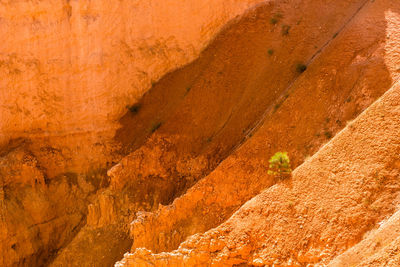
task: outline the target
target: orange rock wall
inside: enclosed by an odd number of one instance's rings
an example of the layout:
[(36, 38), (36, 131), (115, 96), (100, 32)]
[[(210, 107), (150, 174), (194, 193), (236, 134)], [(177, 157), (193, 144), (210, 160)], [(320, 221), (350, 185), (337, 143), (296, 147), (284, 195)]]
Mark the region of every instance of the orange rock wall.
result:
[[(208, 266), (212, 265), (223, 266), (245, 265), (264, 266), (272, 265), (287, 266), (303, 266), (309, 264), (328, 264), (333, 257), (360, 242), (364, 234), (375, 227), (385, 218), (394, 214), (400, 202), (400, 185), (398, 181), (400, 174), (400, 85), (398, 82), (380, 99), (371, 106), (312, 157), (294, 171), (291, 179), (279, 183), (265, 190), (242, 206), (232, 217), (219, 226), (204, 233), (191, 236), (175, 251), (154, 254), (142, 247), (131, 254), (125, 254), (124, 259), (115, 266)], [(394, 241), (386, 250), (387, 257), (399, 246)], [(373, 266), (374, 259), (369, 259), (366, 266)], [(378, 257), (376, 260), (382, 263), (383, 259)]]
[[(34, 140), (34, 148), (41, 164), (47, 166), (49, 175), (55, 175), (66, 170), (73, 171), (83, 171), (101, 166), (113, 159), (109, 156), (114, 147), (110, 142), (118, 125), (116, 121), (126, 112), (126, 106), (134, 103), (165, 73), (193, 60), (225, 23), (255, 3), (262, 0), (237, 0), (179, 1), (175, 0), (129, 1), (102, 1), (47, 0), (38, 2), (24, 1), (1, 1), (0, 6), (0, 36), (6, 37), (0, 45), (0, 147), (11, 139), (21, 137)], [(50, 155), (39, 150), (43, 147), (57, 148), (58, 153)]]
[[(96, 179), (98, 169), (105, 169), (121, 158), (117, 151), (120, 145), (112, 140), (119, 125), (118, 120), (156, 81), (166, 73), (195, 59), (227, 22), (261, 0), (229, 0), (185, 1), (171, 0), (133, 1), (45, 0), (41, 1), (0, 1), (0, 34), (3, 38), (0, 44), (0, 160), (9, 166), (1, 170), (0, 207), (1, 230), (0, 234), (1, 246), (0, 265), (6, 266), (23, 262), (41, 265), (51, 253), (67, 243), (79, 228), (85, 217), (88, 198), (98, 187)], [(33, 172), (22, 164), (16, 164), (10, 149), (14, 139), (26, 139), (21, 154), (26, 153), (34, 164)]]
[[(343, 24), (336, 27), (323, 26), (326, 45), (322, 51), (314, 54), (314, 59), (305, 72), (292, 82), (283, 103), (266, 111), (263, 116), (262, 125), (244, 144), (235, 151), (208, 175), (170, 205), (162, 206), (155, 213), (142, 213), (131, 225), (134, 248), (146, 247), (154, 252), (169, 251), (174, 249), (190, 235), (213, 228), (230, 217), (234, 211), (253, 196), (276, 182), (268, 173), (268, 159), (277, 151), (288, 151), (292, 162), (292, 167), (297, 167), (306, 158), (316, 152), (323, 143), (328, 142), (330, 138), (392, 86), (392, 77), (387, 68), (396, 64), (396, 60), (389, 62), (385, 43), (387, 22), (381, 7), (378, 13), (371, 14), (371, 8), (367, 5), (358, 12), (348, 4), (346, 8), (347, 16), (343, 10), (338, 12), (336, 18), (334, 12), (324, 15), (312, 13), (326, 6), (326, 2), (315, 2), (304, 6), (300, 13), (307, 14), (309, 20), (293, 27), (290, 35), (284, 38), (282, 42), (291, 44), (290, 49), (297, 43), (303, 50), (298, 54), (293, 49), (290, 57), (295, 58), (303, 54), (309, 40), (318, 43), (313, 35), (314, 25), (319, 25), (323, 17)], [(285, 56), (279, 57), (278, 53), (287, 54), (283, 43), (275, 50), (273, 67), (266, 72), (269, 77), (275, 69), (283, 73), (294, 65), (283, 61)], [(263, 91), (276, 90), (278, 82), (274, 80), (264, 86)], [(285, 8), (284, 19), (292, 18), (295, 22), (297, 13), (292, 14), (290, 8)], [(121, 169), (131, 174), (136, 173), (131, 162)], [(253, 17), (260, 17), (264, 13), (260, 11)], [(247, 23), (242, 21), (238, 23), (243, 27)], [(358, 7), (364, 2), (354, 2)], [(254, 93), (259, 99), (262, 93)], [(250, 29), (254, 30), (257, 26), (251, 25)], [(331, 7), (332, 11), (340, 8)], [(284, 75), (275, 74), (280, 78)], [(363, 31), (366, 26), (369, 31)], [(354, 43), (355, 35), (358, 41)], [(338, 28), (342, 29), (336, 34)]]

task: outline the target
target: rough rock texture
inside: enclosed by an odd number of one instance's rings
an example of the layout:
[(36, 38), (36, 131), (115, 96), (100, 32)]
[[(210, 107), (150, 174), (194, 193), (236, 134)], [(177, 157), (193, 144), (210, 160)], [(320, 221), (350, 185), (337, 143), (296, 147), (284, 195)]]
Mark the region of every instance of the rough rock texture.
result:
[(152, 254), (146, 249), (139, 249), (133, 254), (126, 254), (123, 261), (115, 266), (198, 266), (212, 264), (223, 266), (230, 266), (240, 264), (251, 264), (257, 266), (262, 266), (275, 264), (287, 266), (300, 266), (305, 264), (326, 263), (336, 255), (359, 242), (364, 234), (387, 216), (393, 213), (400, 202), (400, 185), (398, 181), (400, 174), (400, 84), (397, 84), (342, 131), (317, 153), (294, 171), (291, 179), (272, 186), (245, 204), (227, 221), (218, 227), (203, 234), (194, 235), (180, 245), (179, 249), (170, 253)]
[[(379, 223), (379, 228), (370, 232), (362, 241), (344, 253), (334, 259), (328, 266), (334, 267), (335, 266), (398, 266), (399, 262), (398, 253), (392, 253), (390, 252), (399, 248), (400, 232), (400, 211), (398, 211), (388, 219)], [(384, 255), (388, 252), (393, 255)]]
[[(1, 244), (0, 265), (39, 263), (71, 238), (85, 219), (87, 201), (97, 189), (108, 185), (102, 171), (121, 158), (120, 143), (112, 138), (120, 125), (118, 120), (162, 75), (195, 59), (220, 29), (230, 20), (261, 0), (197, 1), (104, 1), (47, 0), (43, 1), (0, 1), (0, 35), (7, 37), (0, 45), (0, 150), (6, 162), (7, 153), (15, 140), (24, 139), (24, 149), (34, 159), (46, 182), (41, 187), (30, 185), (29, 194), (41, 196), (42, 214), (24, 205), (16, 205), (15, 212), (9, 213), (8, 206), (13, 200), (6, 199), (1, 211), (7, 221), (2, 227), (2, 240), (9, 240)], [(21, 189), (10, 190), (16, 186), (11, 183), (6, 188), (2, 186), (1, 190), (12, 196), (18, 195)], [(52, 195), (59, 192), (50, 188), (53, 183), (66, 185), (60, 196)], [(33, 181), (34, 177), (27, 171), (18, 180)], [(26, 219), (20, 229), (15, 228), (22, 215), (36, 219)], [(29, 246), (34, 239), (36, 243), (26, 250), (14, 248), (25, 243)], [(0, 178), (9, 182), (13, 174), (5, 171)], [(49, 237), (37, 234), (38, 222), (43, 231), (50, 233)], [(69, 204), (58, 205), (62, 202), (68, 202), (80, 212), (69, 212)], [(20, 165), (11, 166), (7, 171), (20, 172)], [(58, 219), (65, 221), (65, 226), (59, 227)], [(18, 245), (9, 244), (13, 238)], [(75, 183), (77, 192), (70, 188)], [(14, 236), (16, 230), (23, 234)]]
[(174, 0), (130, 1), (93, 1), (48, 0), (44, 1), (1, 1), (0, 6), (0, 36), (7, 36), (7, 40), (0, 45), (0, 103), (1, 122), (0, 145), (6, 144), (10, 139), (21, 137), (30, 139), (42, 146), (47, 145), (60, 150), (58, 165), (52, 162), (57, 159), (48, 158), (48, 153), (37, 153), (43, 167), (49, 166), (48, 171), (57, 174), (65, 170), (78, 171), (96, 167), (102, 167), (113, 158), (109, 156), (114, 147), (110, 142), (118, 126), (117, 120), (126, 112), (126, 106), (134, 103), (150, 88), (151, 84), (167, 72), (189, 62), (194, 59), (226, 22), (260, 0), (238, 0), (178, 1)]
[[(244, 203), (263, 189), (277, 182), (267, 175), (269, 157), (277, 151), (288, 151), (295, 167), (314, 152), (340, 129), (367, 107), (379, 96), (392, 85), (392, 76), (389, 71), (399, 60), (386, 62), (387, 56), (386, 49), (396, 47), (396, 42), (387, 41), (387, 17), (384, 13), (389, 3), (377, 3), (365, 7), (355, 14), (335, 38), (330, 35), (326, 46), (311, 63), (305, 73), (293, 83), (284, 98), (284, 103), (267, 110), (263, 118), (263, 124), (249, 140), (225, 160), (210, 174), (189, 190), (185, 195), (176, 199), (172, 205), (162, 206), (156, 213), (140, 213), (137, 219), (132, 223), (131, 232), (134, 242), (133, 248), (145, 247), (155, 252), (174, 250), (188, 236), (215, 227), (230, 217), (232, 213)], [(313, 10), (320, 10), (312, 5)], [(398, 23), (392, 19), (391, 23)], [(353, 41), (357, 35), (357, 42)]]
[[(296, 8), (302, 5), (298, 2), (271, 2), (247, 13), (244, 18), (233, 21), (210, 45), (195, 62), (161, 79), (143, 99), (122, 118), (121, 122), (123, 126), (118, 132), (116, 138), (126, 145), (126, 150), (135, 150), (107, 173), (111, 176), (111, 187), (97, 193), (97, 200), (89, 206), (87, 225), (82, 231), (91, 234), (90, 228), (119, 224), (127, 226), (138, 210), (154, 210), (161, 204), (169, 204), (194, 183), (212, 170), (237, 146), (245, 139), (267, 111), (271, 111), (284, 100), (287, 89), (299, 75), (296, 69), (296, 63), (309, 61), (351, 16), (359, 7), (358, 1), (347, 3), (331, 3), (333, 9), (349, 11), (344, 15), (327, 11), (333, 18), (323, 25), (328, 29), (323, 32), (307, 30), (320, 24), (321, 16), (314, 6), (306, 7), (305, 11), (311, 10), (309, 20), (303, 21), (292, 28), (290, 35), (282, 34), (282, 27), (286, 24), (295, 24), (300, 21)], [(91, 247), (84, 235), (78, 235), (74, 241), (60, 252), (53, 264), (56, 266), (82, 252), (81, 247)], [(381, 91), (365, 89), (359, 107), (353, 108), (337, 118), (346, 119), (353, 117), (385, 91), (383, 86)], [(326, 131), (338, 130), (337, 122), (327, 126), (325, 117), (319, 117), (319, 123), (315, 123), (315, 128), (321, 131), (323, 127), (329, 127)], [(360, 93), (344, 91), (340, 96), (342, 104), (351, 96), (354, 103), (359, 102)], [(390, 85), (386, 78), (384, 64), (376, 58), (377, 69), (383, 76), (379, 82)], [(97, 256), (87, 255), (78, 258), (86, 261), (77, 265), (88, 264)], [(302, 161), (306, 151), (301, 151), (298, 156), (293, 157), (295, 166)], [(327, 138), (323, 135), (310, 149), (318, 147)], [(278, 17), (279, 23), (271, 25), (271, 19), (274, 15)], [(277, 51), (272, 57), (268, 52), (271, 46)], [(294, 41), (303, 44), (293, 49)], [(292, 53), (294, 57), (287, 57), (287, 53)]]
[[(260, 147), (255, 145), (258, 136), (258, 142), (274, 136), (272, 132), (283, 129), (281, 124), (285, 124), (284, 118), (294, 113), (295, 105), (300, 105), (304, 96), (300, 94), (293, 98), (293, 104), (290, 105), (291, 95), (280, 109), (283, 111), (287, 102), (288, 112), (278, 119), (265, 124), (274, 131), (267, 132), (268, 128), (263, 126), (254, 137), (220, 165), (217, 169), (191, 189), (187, 194), (179, 198), (170, 206), (162, 207), (155, 213), (140, 213), (138, 218), (132, 225), (132, 233), (135, 240), (134, 248), (143, 246), (156, 251), (163, 251), (175, 248), (188, 235), (206, 230), (217, 225), (224, 220), (244, 201), (250, 197), (253, 192), (246, 190), (255, 184), (255, 189), (261, 183), (259, 178), (254, 177), (261, 163), (248, 163), (255, 158), (255, 152), (249, 155), (248, 151)], [(385, 84), (390, 86), (392, 80), (398, 80), (399, 57), (397, 52), (399, 48), (398, 35), (396, 28), (400, 26), (396, 2), (390, 1), (382, 1), (377, 3), (368, 3), (348, 24), (332, 43), (327, 47), (322, 55), (314, 62), (316, 71), (325, 63), (328, 67), (333, 66), (340, 70), (340, 74), (346, 73), (346, 67), (351, 70), (356, 64), (361, 72), (361, 76), (367, 84), (371, 85), (373, 91)], [(387, 76), (377, 83), (372, 84), (378, 72), (376, 62), (381, 62), (385, 64)], [(298, 84), (318, 83), (322, 87), (321, 82), (324, 78), (316, 79), (312, 72), (314, 65), (312, 64), (306, 73), (312, 81), (300, 80)], [(361, 88), (354, 85), (359, 85), (360, 79), (356, 79), (351, 87), (354, 92), (364, 93), (366, 87)], [(335, 64), (326, 64), (326, 60), (334, 61), (333, 57), (337, 57)], [(355, 36), (360, 39), (356, 42), (349, 41)], [(341, 83), (336, 79), (336, 85), (343, 89)], [(304, 122), (307, 126), (312, 125), (312, 120)], [(252, 168), (247, 173), (243, 173), (247, 166)], [(346, 109), (336, 106), (336, 111), (342, 111)], [(259, 171), (261, 177), (265, 177), (265, 171)], [(371, 72), (364, 70), (370, 64)], [(268, 181), (265, 186), (271, 185), (273, 181)], [(146, 250), (137, 250), (138, 255)], [(310, 102), (318, 104), (318, 99)], [(272, 144), (282, 142), (273, 140)], [(377, 61), (368, 61), (373, 57)], [(287, 149), (287, 145), (278, 147)], [(167, 263), (173, 264), (173, 259)], [(313, 116), (320, 113), (315, 111)], [(344, 67), (337, 67), (341, 63)], [(363, 103), (356, 98), (356, 102)], [(369, 105), (367, 100), (364, 105)], [(135, 258), (135, 254), (129, 257)], [(363, 60), (365, 64), (360, 64)], [(333, 94), (334, 99), (337, 94)], [(341, 57), (337, 58), (338, 53)], [(264, 156), (264, 160), (268, 158)]]
[[(247, 13), (245, 17), (232, 23), (215, 40), (194, 63), (163, 78), (139, 103), (136, 109), (126, 115), (121, 122), (124, 126), (116, 136), (133, 149), (142, 143), (140, 133), (151, 132), (154, 125), (161, 126), (142, 146), (126, 157), (108, 172), (111, 177), (111, 187), (98, 195), (98, 200), (89, 207), (88, 226), (103, 227), (109, 224), (126, 224), (133, 219), (137, 210), (154, 210), (160, 204), (166, 205), (181, 194), (197, 180), (208, 173), (239, 144), (247, 139), (265, 116), (278, 110), (280, 105), (292, 93), (293, 81), (300, 77), (295, 67), (298, 62), (312, 61), (357, 11), (363, 3), (358, 1), (347, 3), (331, 3), (325, 14), (317, 11), (321, 2), (302, 7), (298, 1), (288, 2), (271, 2)], [(281, 132), (291, 131), (293, 135), (293, 162), (296, 167), (307, 154), (311, 154), (336, 131), (345, 125), (345, 121), (353, 118), (386, 90), (391, 84), (382, 57), (382, 47), (377, 46), (364, 57), (377, 53), (370, 61), (365, 60), (364, 65), (379, 73), (379, 79), (360, 74), (359, 83), (352, 78), (359, 70), (352, 66), (338, 84), (330, 92), (321, 86), (316, 96), (325, 95), (318, 104), (325, 103), (325, 108), (318, 110), (320, 116), (314, 116), (315, 110), (306, 109), (312, 120), (313, 130), (306, 128), (303, 120), (296, 123), (282, 122), (279, 127)], [(256, 180), (248, 180), (255, 186), (230, 202), (219, 201), (211, 205), (212, 199), (198, 205), (194, 197), (187, 204), (196, 209), (212, 210), (206, 221), (203, 215), (206, 211), (197, 213), (190, 222), (185, 222), (180, 229), (175, 228), (169, 236), (169, 227), (173, 227), (180, 215), (171, 217), (171, 223), (148, 224), (144, 230), (140, 229), (133, 234), (136, 246), (146, 245), (156, 250), (175, 248), (188, 235), (211, 228), (225, 219), (245, 201), (258, 193), (260, 189), (271, 184), (272, 180), (257, 181), (265, 175), (266, 156), (280, 146), (288, 146), (290, 139), (285, 144), (278, 141), (280, 136), (271, 130), (269, 136), (275, 138), (265, 147), (263, 142), (253, 168)], [(59, 264), (79, 252), (79, 247), (89, 247), (82, 235), (78, 235), (76, 240), (59, 254), (55, 262)], [(320, 20), (326, 16), (332, 16), (323, 26), (324, 32), (309, 30), (321, 25)], [(303, 102), (300, 109), (293, 107), (293, 111), (304, 112), (304, 107), (314, 100)], [(294, 25), (288, 34), (281, 32), (285, 25)], [(298, 7), (309, 15), (307, 20), (302, 20)], [(272, 17), (278, 17), (279, 23), (271, 24)], [(369, 85), (375, 83), (386, 85), (378, 88)], [(268, 50), (272, 47), (276, 52), (270, 56)], [(303, 92), (295, 98), (304, 98)], [(338, 90), (345, 85), (347, 90)], [(293, 48), (294, 43), (302, 44)], [(289, 52), (294, 57), (286, 57)], [(341, 112), (337, 107), (345, 107)], [(344, 61), (343, 66), (350, 64)], [(338, 13), (330, 12), (338, 9)]]
[(29, 266), (41, 266), (56, 248), (66, 244), (77, 231), (85, 214), (85, 209), (88, 203), (86, 197), (87, 193), (94, 188), (91, 184), (82, 177), (63, 175), (51, 180), (46, 179), (35, 157), (22, 146), (10, 149), (6, 154), (0, 156), (0, 182), (2, 186), (0, 192), (0, 266), (18, 265)]
[[(75, 0), (0, 1), (0, 34), (8, 38), (0, 47), (0, 266), (110, 266), (123, 257), (124, 252), (133, 249), (118, 265), (192, 266), (215, 265), (299, 265), (316, 264), (375, 266), (398, 266), (400, 242), (397, 230), (398, 215), (394, 215), (374, 232), (364, 235), (394, 213), (399, 203), (399, 91), (400, 65), (400, 7), (397, 0), (328, 0), (196, 0), (104, 1)], [(295, 171), (292, 178), (282, 182), (267, 175), (268, 158), (277, 151), (288, 151)], [(394, 85), (397, 84), (353, 123), (350, 122)]]

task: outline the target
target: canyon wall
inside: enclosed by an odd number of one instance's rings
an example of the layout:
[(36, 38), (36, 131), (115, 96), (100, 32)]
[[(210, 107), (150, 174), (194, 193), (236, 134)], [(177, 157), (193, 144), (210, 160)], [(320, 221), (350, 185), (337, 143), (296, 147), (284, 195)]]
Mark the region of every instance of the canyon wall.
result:
[[(310, 63), (306, 72), (296, 78), (282, 99), (265, 111), (259, 127), (250, 132), (245, 142), (208, 175), (170, 205), (162, 206), (154, 213), (143, 213), (132, 223), (131, 230), (135, 248), (146, 247), (154, 252), (169, 251), (175, 249), (190, 235), (211, 229), (230, 217), (235, 210), (260, 191), (276, 183), (273, 177), (268, 174), (268, 157), (279, 151), (287, 151), (291, 158), (293, 167), (297, 167), (307, 158), (313, 155), (320, 147), (392, 86), (396, 73), (387, 69), (397, 65), (398, 60), (391, 60), (385, 50), (396, 42), (386, 41), (389, 15), (385, 16), (383, 12), (385, 5), (380, 6), (382, 12), (371, 12), (370, 4), (363, 7), (360, 11), (348, 10), (350, 14), (343, 23), (345, 27), (336, 35), (336, 29), (331, 29), (331, 34), (327, 34), (327, 44), (322, 51), (316, 53), (315, 59)], [(275, 62), (272, 68), (282, 71), (292, 68), (292, 64)], [(293, 28), (291, 33), (297, 42), (301, 42), (294, 31), (301, 30), (300, 25)], [(260, 7), (257, 12), (259, 19), (257, 23), (262, 24), (262, 12)], [(302, 33), (304, 39), (309, 40), (308, 33)], [(276, 54), (285, 49), (282, 44)], [(267, 70), (265, 75), (269, 76), (273, 70)], [(320, 19), (317, 15), (315, 20), (318, 24)], [(284, 40), (290, 43), (290, 36)], [(245, 19), (240, 26), (246, 25)], [(257, 29), (253, 24), (250, 29)], [(354, 42), (355, 35), (359, 41)], [(270, 83), (276, 86), (277, 81)], [(311, 28), (309, 23), (305, 29)], [(391, 22), (397, 23), (392, 17)], [(329, 27), (323, 28), (329, 32)], [(292, 52), (292, 57), (298, 56)], [(266, 85), (264, 90), (269, 90)], [(363, 30), (367, 26), (368, 31)], [(304, 11), (302, 13), (312, 14)]]
[[(199, 1), (154, 0), (150, 1), (86, 1), (67, 0), (63, 1), (48, 0), (39, 2), (25, 1), (1, 1), (0, 6), (0, 35), (8, 37), (0, 46), (0, 115), (0, 146), (6, 144), (10, 139), (21, 138), (28, 139), (33, 142), (32, 148), (42, 166), (47, 168), (48, 175), (53, 176), (68, 171), (80, 172), (102, 167), (113, 160), (111, 154), (116, 150), (111, 139), (119, 126), (117, 121), (127, 110), (127, 106), (134, 104), (162, 75), (193, 60), (223, 26), (231, 19), (240, 14), (250, 6), (261, 0)], [(52, 148), (56, 153), (44, 153), (43, 147)]]
[[(247, 265), (260, 266), (276, 265), (283, 266), (303, 266), (307, 264), (317, 264), (326, 265), (337, 255), (347, 250), (362, 240), (363, 235), (395, 212), (400, 202), (400, 186), (398, 180), (400, 174), (400, 84), (396, 83), (385, 95), (365, 111), (312, 157), (294, 171), (291, 179), (277, 183), (264, 191), (246, 203), (224, 223), (209, 231), (191, 236), (174, 251), (154, 254), (144, 248), (139, 248), (132, 254), (128, 254), (115, 266), (208, 266), (212, 265), (223, 266)], [(385, 266), (383, 258), (390, 259), (393, 267), (398, 260), (390, 251), (398, 251), (398, 229), (392, 224), (386, 227), (392, 227), (393, 239), (382, 244), (376, 241), (377, 246), (384, 246), (383, 251), (375, 259), (371, 257), (362, 264), (360, 260), (355, 259), (354, 264), (359, 263), (363, 266)], [(355, 266), (346, 261), (336, 266)], [(398, 219), (392, 218), (397, 223)]]
[[(369, 193), (361, 208), (374, 202), (374, 212), (370, 213), (367, 223), (357, 218), (355, 223), (357, 230), (351, 230), (344, 238), (351, 240), (338, 245), (333, 245), (334, 249), (326, 253), (314, 248), (321, 241), (301, 239), (308, 243), (303, 249), (292, 249), (293, 254), (291, 259), (286, 258), (290, 251), (276, 251), (287, 245), (281, 240), (274, 241), (282, 244), (267, 248), (259, 254), (267, 259), (254, 258), (253, 252), (272, 240), (268, 236), (278, 237), (278, 232), (269, 235), (257, 245), (252, 245), (258, 237), (270, 230), (264, 226), (278, 224), (280, 220), (276, 217), (267, 222), (250, 216), (253, 207), (229, 219), (228, 227), (241, 228), (235, 232), (235, 240), (230, 243), (225, 224), (208, 232), (206, 241), (197, 234), (184, 241), (190, 235), (203, 232), (218, 225), (225, 220), (247, 199), (277, 182), (267, 177), (266, 156), (283, 149), (288, 150), (296, 161), (301, 161), (301, 151), (305, 159), (318, 146), (317, 141), (321, 135), (329, 139), (344, 122), (350, 123), (352, 116), (357, 116), (359, 111), (370, 105), (373, 100), (398, 80), (400, 58), (397, 53), (399, 49), (398, 34), (395, 28), (399, 26), (398, 7), (394, 1), (382, 1), (375, 3), (360, 2), (360, 8), (324, 48), (300, 78), (292, 84), (290, 94), (276, 112), (268, 112), (260, 129), (245, 143), (225, 160), (210, 174), (193, 187), (184, 195), (176, 199), (172, 205), (161, 206), (157, 212), (139, 213), (137, 218), (132, 224), (131, 232), (134, 239), (133, 254), (128, 254), (120, 264), (128, 266), (145, 266), (150, 263), (159, 266), (186, 266), (215, 264), (219, 265), (252, 264), (257, 265), (280, 264), (287, 266), (326, 261), (359, 241), (359, 236), (375, 226), (379, 220), (391, 214), (395, 209), (398, 190), (396, 180), (398, 176), (397, 149), (399, 135), (395, 121), (390, 131), (385, 133), (380, 148), (392, 150), (388, 165), (378, 170), (385, 177), (373, 175), (372, 180), (366, 183), (390, 183), (386, 188), (368, 188)], [(397, 85), (390, 96), (386, 96), (391, 114), (389, 120), (397, 120)], [(297, 202), (288, 198), (261, 204), (259, 208), (286, 203), (293, 206)], [(373, 149), (365, 148), (362, 160), (379, 163), (381, 159), (376, 155), (372, 161), (367, 154)], [(284, 238), (291, 238), (288, 230), (281, 226), (277, 226), (284, 234), (279, 234)], [(360, 192), (344, 192), (351, 198)], [(345, 92), (351, 92), (351, 96), (340, 96)], [(340, 238), (337, 233), (333, 233), (332, 238)], [(342, 150), (351, 151), (351, 147), (347, 146)], [(253, 233), (252, 227), (258, 228), (257, 233)], [(247, 261), (247, 257), (253, 257), (254, 261)], [(362, 115), (367, 125), (366, 116), (373, 115)], [(349, 175), (355, 179), (358, 175)], [(178, 247), (178, 250), (166, 253)], [(266, 215), (275, 211), (267, 211)], [(152, 254), (150, 250), (160, 254)], [(313, 128), (314, 125), (323, 129)], [(389, 179), (384, 182), (379, 179)], [(376, 125), (368, 128), (375, 129)]]
[[(128, 110), (164, 74), (194, 60), (228, 21), (244, 12), (248, 7), (262, 1), (250, 0), (214, 1), (87, 1), (68, 0), (62, 1), (47, 0), (43, 1), (0, 1), (0, 35), (6, 37), (0, 45), (0, 155), (5, 166), (1, 172), (1, 206), (0, 214), (2, 230), (0, 234), (1, 246), (0, 264), (7, 266), (13, 264), (40, 264), (51, 257), (52, 253), (70, 241), (84, 223), (91, 197), (98, 189), (107, 185), (106, 170), (121, 158), (121, 144), (113, 139), (120, 125), (118, 121)], [(15, 159), (29, 158), (31, 163), (19, 162)], [(28, 165), (33, 171), (23, 171)]]
[[(392, 255), (399, 245), (397, 232), (399, 195), (399, 151), (400, 7), (397, 0), (348, 0), (344, 1), (306, 0), (190, 0), (110, 1), (70, 0), (16, 1), (2, 0), (0, 4), (0, 35), (7, 37), (0, 47), (0, 266), (110, 266), (120, 259), (116, 266), (201, 266), (266, 265), (301, 266), (305, 264), (317, 264), (373, 266), (396, 263), (398, 259)], [(294, 171), (290, 179), (281, 181), (268, 173), (268, 160), (276, 151), (288, 151)], [(367, 258), (359, 257), (365, 250)], [(391, 235), (385, 242), (378, 240)]]

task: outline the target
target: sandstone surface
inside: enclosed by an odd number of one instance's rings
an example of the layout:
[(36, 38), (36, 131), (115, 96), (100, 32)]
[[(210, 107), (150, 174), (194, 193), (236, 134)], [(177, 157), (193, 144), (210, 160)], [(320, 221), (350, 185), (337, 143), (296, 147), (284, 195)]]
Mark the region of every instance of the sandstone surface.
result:
[[(0, 35), (7, 37), (0, 45), (0, 266), (273, 266), (399, 266), (400, 142), (400, 6), (397, 0), (207, 0), (93, 1), (68, 0), (14, 1), (2, 0), (0, 4)], [(268, 173), (268, 160), (276, 151), (288, 151), (294, 172), (283, 181)]]

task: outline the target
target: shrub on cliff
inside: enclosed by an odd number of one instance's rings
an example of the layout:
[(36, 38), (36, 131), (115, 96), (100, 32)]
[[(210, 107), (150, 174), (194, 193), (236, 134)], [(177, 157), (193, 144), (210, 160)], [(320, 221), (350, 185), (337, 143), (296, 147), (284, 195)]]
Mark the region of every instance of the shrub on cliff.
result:
[(277, 152), (270, 158), (269, 163), (269, 167), (268, 174), (272, 175), (281, 179), (289, 178), (292, 171), (290, 163), (290, 159), (286, 152)]
[(303, 73), (307, 68), (307, 66), (305, 64), (301, 63), (300, 63), (296, 65), (296, 71), (299, 73)]
[(138, 113), (141, 107), (141, 105), (137, 103), (138, 104), (135, 104), (129, 107), (128, 109), (129, 109), (131, 113), (135, 114)]
[(153, 133), (161, 127), (162, 123), (160, 122), (156, 122), (158, 123), (154, 123), (151, 128), (151, 133)]

